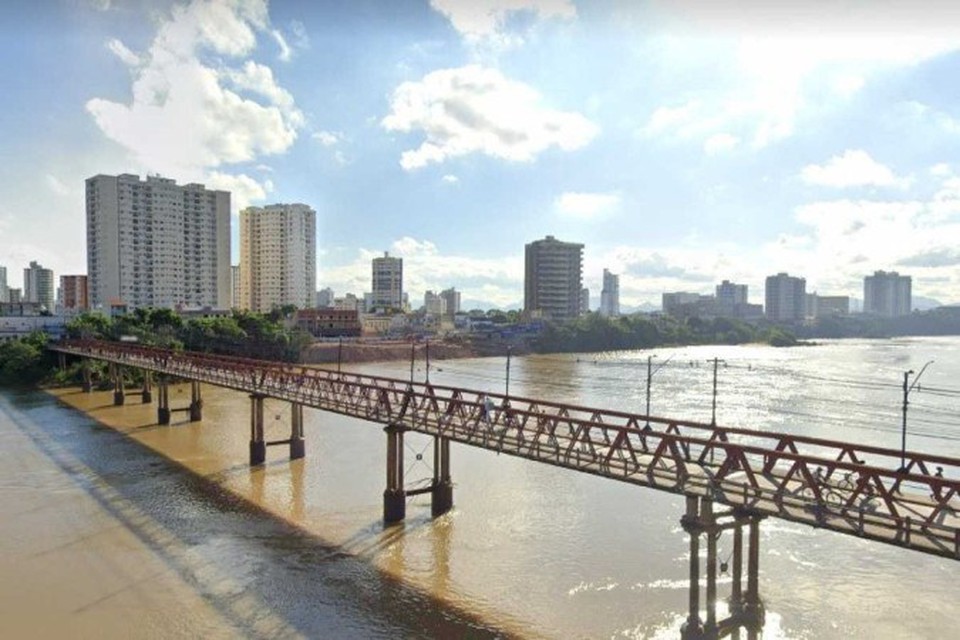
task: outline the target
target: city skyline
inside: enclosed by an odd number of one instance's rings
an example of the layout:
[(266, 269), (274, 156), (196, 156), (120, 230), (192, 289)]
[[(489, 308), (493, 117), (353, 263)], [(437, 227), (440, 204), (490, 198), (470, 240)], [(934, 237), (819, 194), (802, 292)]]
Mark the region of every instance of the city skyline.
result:
[(405, 289), (416, 293), (455, 285), (468, 306), (522, 306), (524, 243), (550, 235), (585, 244), (583, 287), (600, 292), (603, 268), (619, 275), (620, 302), (626, 308), (658, 302), (663, 291), (708, 291), (723, 278), (745, 284), (759, 294), (769, 273), (800, 273), (811, 291), (860, 298), (863, 277), (878, 270), (910, 273), (915, 296), (960, 303), (960, 150), (960, 105), (949, 80), (960, 49), (957, 9), (894, 2), (850, 7), (844, 16), (806, 10), (801, 2), (729, 11), (650, 3), (513, 1), (354, 2), (342, 6), (294, 2), (79, 1), (3, 4), (5, 58), (24, 62), (4, 68), (8, 97), (2, 112), (10, 136), (0, 196), (0, 260), (14, 289), (22, 267), (35, 260), (59, 275), (85, 272), (83, 179), (95, 174), (159, 174), (182, 184), (196, 182), (232, 192), (233, 264), (237, 264), (238, 211), (247, 205), (302, 201), (317, 210), (318, 287), (360, 293), (368, 289), (370, 260), (385, 251), (404, 259)]

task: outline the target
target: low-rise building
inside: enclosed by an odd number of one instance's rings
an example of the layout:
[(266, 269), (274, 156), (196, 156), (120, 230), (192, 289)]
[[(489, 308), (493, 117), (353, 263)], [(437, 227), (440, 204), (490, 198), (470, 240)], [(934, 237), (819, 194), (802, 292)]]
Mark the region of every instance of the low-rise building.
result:
[(303, 309), (295, 312), (295, 327), (308, 332), (315, 337), (355, 337), (360, 335), (362, 328), (358, 313), (355, 309), (351, 310), (322, 308), (323, 309)]

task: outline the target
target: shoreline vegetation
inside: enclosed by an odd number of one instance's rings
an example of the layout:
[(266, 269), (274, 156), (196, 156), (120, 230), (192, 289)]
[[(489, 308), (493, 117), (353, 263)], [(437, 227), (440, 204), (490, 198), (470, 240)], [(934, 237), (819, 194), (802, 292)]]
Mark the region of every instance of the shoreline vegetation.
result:
[[(903, 336), (960, 335), (960, 307), (943, 307), (898, 318), (880, 318), (864, 316), (831, 317), (792, 327), (765, 322), (754, 324), (730, 318), (678, 318), (637, 314), (608, 318), (592, 312), (566, 323), (545, 323), (537, 334), (515, 332), (516, 325), (506, 322), (475, 333), (428, 339), (413, 335), (391, 339), (356, 339), (319, 341), (309, 334), (288, 325), (290, 310), (282, 309), (266, 314), (235, 311), (226, 317), (184, 319), (171, 309), (141, 309), (112, 319), (97, 313), (81, 314), (67, 324), (66, 338), (114, 341), (134, 341), (143, 345), (311, 365), (330, 365), (405, 360), (430, 358), (435, 360), (492, 356), (561, 353), (596, 353), (604, 351), (649, 349), (669, 346), (763, 344), (779, 347), (815, 345), (814, 339), (861, 338), (885, 338)], [(41, 332), (19, 339), (0, 343), (0, 386), (61, 386), (80, 383), (79, 364), (60, 371), (54, 355), (45, 348), (49, 336)], [(93, 370), (95, 380), (106, 380), (106, 371)]]

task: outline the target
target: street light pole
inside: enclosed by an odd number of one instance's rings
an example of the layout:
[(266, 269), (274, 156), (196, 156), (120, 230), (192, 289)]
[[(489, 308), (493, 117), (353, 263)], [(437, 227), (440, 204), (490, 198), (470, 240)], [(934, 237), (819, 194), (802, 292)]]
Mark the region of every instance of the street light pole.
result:
[(507, 346), (506, 363), (506, 373), (505, 396), (509, 396), (510, 376), (511, 354), (511, 346)]
[(425, 345), (425, 367), (426, 371), (425, 378), (425, 382), (429, 385), (430, 364), (429, 347), (429, 341), (427, 338)]
[(649, 422), (651, 394), (652, 368), (652, 359), (656, 356), (650, 355), (647, 359), (647, 368), (646, 391), (646, 409), (645, 414), (647, 418), (644, 429), (650, 429), (650, 422)]
[(903, 385), (902, 418), (901, 449), (901, 464), (898, 471), (901, 473), (906, 473), (906, 464), (905, 459), (907, 426), (908, 396), (917, 384), (920, 378), (929, 365), (934, 363), (933, 359), (924, 365), (914, 379), (912, 383), (909, 383), (909, 377), (915, 372), (911, 370), (904, 372)]

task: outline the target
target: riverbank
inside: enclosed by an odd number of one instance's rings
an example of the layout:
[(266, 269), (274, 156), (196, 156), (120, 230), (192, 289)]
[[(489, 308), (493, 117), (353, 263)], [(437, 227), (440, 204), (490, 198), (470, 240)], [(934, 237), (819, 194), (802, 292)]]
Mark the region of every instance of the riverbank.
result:
[(337, 342), (316, 342), (302, 351), (301, 360), (304, 364), (357, 363), (365, 363), (409, 360), (412, 353), (415, 360), (425, 360), (429, 348), (429, 359), (434, 360), (481, 357), (505, 352), (506, 347), (500, 345), (496, 348), (482, 349), (470, 342), (424, 341), (414, 342), (397, 340), (393, 341), (345, 342), (341, 344)]

